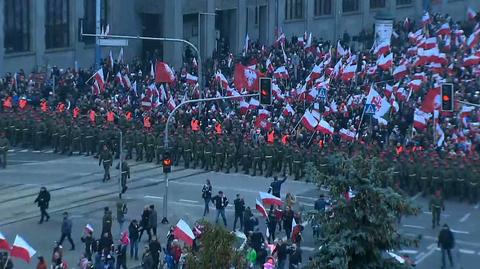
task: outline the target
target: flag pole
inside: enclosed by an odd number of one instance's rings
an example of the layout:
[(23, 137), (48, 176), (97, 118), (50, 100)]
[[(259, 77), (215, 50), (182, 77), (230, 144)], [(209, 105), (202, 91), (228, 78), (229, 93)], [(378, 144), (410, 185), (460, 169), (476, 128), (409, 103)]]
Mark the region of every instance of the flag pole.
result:
[(95, 76), (98, 71), (94, 73), (89, 79), (84, 82), (85, 85), (87, 85), (87, 81), (88, 82)]
[[(305, 114), (306, 108), (304, 112), (304, 113), (298, 122), (295, 126), (293, 130), (291, 131), (293, 132), (295, 131), (301, 122), (301, 121), (303, 118)], [(310, 109), (313, 104), (312, 102), (312, 104), (306, 109)]]
[(433, 116), (434, 120), (433, 125), (433, 142), (435, 146), (437, 143), (437, 135), (436, 128), (437, 122), (436, 124), (437, 119), (436, 114), (438, 114), (434, 112), (436, 112), (434, 109), (433, 114), (434, 114)]
[(357, 129), (357, 134), (355, 138), (356, 141), (358, 138), (358, 132), (360, 132), (360, 128), (362, 124), (365, 112), (365, 105), (364, 107), (360, 121), (360, 122)]
[(10, 252), (7, 251), (7, 258), (3, 267), (3, 268), (7, 268), (8, 263), (10, 259)]
[(309, 140), (307, 144), (307, 146), (309, 146), (313, 138), (317, 133), (318, 132), (316, 129), (315, 131)]

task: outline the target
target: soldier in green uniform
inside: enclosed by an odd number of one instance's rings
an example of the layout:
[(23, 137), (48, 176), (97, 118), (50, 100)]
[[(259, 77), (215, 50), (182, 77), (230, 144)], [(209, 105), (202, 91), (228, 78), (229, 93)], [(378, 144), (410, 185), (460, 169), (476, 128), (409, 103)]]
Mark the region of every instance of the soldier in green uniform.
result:
[(415, 194), (418, 190), (417, 169), (416, 165), (412, 159), (411, 159), (407, 166), (408, 172), (408, 190), (410, 194), (411, 195)]
[(78, 126), (75, 125), (72, 130), (71, 133), (71, 137), (72, 137), (71, 141), (71, 145), (69, 149), (69, 155), (72, 155), (72, 152), (75, 151), (79, 151), (79, 156), (81, 152), (81, 146), (80, 141), (81, 143), (81, 136), (80, 138), (81, 132)]
[(247, 141), (245, 141), (241, 144), (240, 145), (240, 150), (239, 148), (241, 158), (242, 168), (245, 174), (249, 174), (252, 161), (251, 157), (250, 159), (251, 154), (250, 149), (251, 149)]
[(445, 208), (443, 201), (443, 199), (441, 196), (440, 191), (436, 191), (435, 195), (433, 196), (432, 197), (429, 204), (430, 210), (432, 213), (432, 229), (435, 229), (436, 226), (440, 226), (439, 221), (440, 223), (440, 216), (442, 209), (444, 212)]
[(41, 148), (43, 145), (43, 139), (42, 139), (46, 134), (46, 126), (44, 122), (37, 122), (34, 135), (34, 142), (33, 144), (34, 150), (41, 150)]
[(471, 170), (468, 174), (468, 198), (470, 203), (473, 204), (478, 202), (479, 185), (480, 179), (480, 175), (478, 167), (472, 166)]
[(129, 160), (132, 159), (132, 154), (135, 141), (134, 142), (134, 137), (133, 133), (131, 129), (127, 129), (125, 140), (125, 144), (127, 151), (125, 158), (125, 160)]
[(192, 136), (187, 133), (187, 134), (184, 140), (183, 147), (183, 153), (184, 167), (187, 169), (189, 169), (192, 156)]
[(207, 139), (205, 144), (203, 157), (202, 166), (206, 171), (210, 171), (213, 167), (212, 166), (212, 156), (213, 148), (212, 143), (210, 139)]
[(301, 178), (302, 172), (302, 155), (298, 146), (296, 147), (295, 148), (293, 154), (293, 166), (294, 180), (298, 180)]
[(85, 142), (86, 152), (86, 156), (93, 155), (94, 155), (96, 151), (95, 148), (95, 142), (96, 133), (95, 135), (96, 130), (94, 127), (90, 126), (87, 125), (85, 133)]
[(29, 120), (28, 123), (23, 124), (22, 135), (22, 143), (23, 147), (29, 147), (29, 146), (31, 139), (30, 130), (29, 126), (33, 126), (33, 125)]
[(193, 165), (193, 169), (196, 169), (197, 165), (201, 166), (202, 170), (203, 168), (202, 163), (204, 148), (204, 143), (200, 134), (197, 134), (196, 137), (196, 141), (193, 145), (194, 160)]
[(66, 127), (65, 126), (61, 126), (59, 130), (59, 150), (61, 154), (65, 154), (67, 150), (68, 135), (68, 131)]
[(181, 156), (181, 155), (183, 152), (183, 136), (178, 134), (179, 133), (175, 132), (173, 137), (174, 137), (171, 144), (169, 142), (169, 145), (171, 145), (171, 153), (173, 164), (173, 165), (177, 166), (180, 160)]
[[(128, 162), (127, 162), (124, 157), (121, 163), (121, 187), (122, 189), (119, 195), (120, 198), (122, 198), (122, 196), (126, 191), (128, 189), (127, 184), (127, 179), (130, 179), (130, 168)], [(116, 168), (116, 169), (120, 169), (120, 163), (119, 163)]]
[(467, 189), (468, 188), (466, 183), (465, 178), (468, 177), (468, 172), (463, 163), (460, 163), (459, 166), (454, 166), (457, 167), (457, 168), (455, 172), (454, 179), (455, 180), (454, 184), (455, 194), (459, 199), (461, 201), (465, 200), (466, 196), (465, 194)]
[(106, 141), (107, 139), (107, 135), (105, 129), (99, 126), (95, 129), (97, 129), (98, 142), (96, 150), (97, 157), (101, 152), (102, 150), (104, 145), (107, 145)]
[(291, 177), (293, 174), (293, 149), (291, 145), (285, 145), (284, 148), (285, 156), (283, 168), (283, 176), (286, 176), (287, 174), (287, 167), (288, 169), (288, 173)]
[(252, 166), (253, 168), (253, 172), (252, 176), (256, 176), (256, 172), (258, 168), (259, 171), (259, 175), (262, 175), (263, 173), (263, 168), (262, 163), (263, 153), (260, 147), (256, 144), (251, 148), (250, 152), (253, 157), (253, 162)]
[(282, 172), (284, 157), (284, 146), (277, 140), (275, 143), (275, 145), (274, 150), (275, 148), (274, 157), (274, 169), (276, 173), (278, 173)]
[(141, 130), (137, 130), (135, 136), (135, 145), (136, 157), (136, 161), (143, 161), (143, 150), (145, 141), (145, 137), (143, 132)]
[(454, 192), (454, 181), (456, 180), (455, 175), (455, 173), (450, 163), (446, 161), (445, 166), (445, 168), (443, 172), (442, 180), (443, 182), (442, 186), (444, 197), (445, 199), (449, 199), (453, 196)]
[(160, 164), (163, 158), (164, 148), (164, 136), (162, 132), (161, 132), (157, 135), (155, 145), (156, 148), (155, 149), (156, 165)]
[(17, 121), (13, 120), (12, 119), (9, 129), (10, 130), (9, 139), (11, 140), (11, 144), (15, 147), (17, 146), (17, 144), (18, 138), (17, 140), (19, 130), (16, 125), (20, 124)]
[(235, 167), (235, 172), (239, 172), (238, 171), (237, 150), (234, 142), (230, 139), (225, 148), (226, 156), (226, 161), (227, 159), (226, 166), (226, 173), (230, 173), (230, 169), (233, 167)]
[(424, 162), (423, 162), (419, 165), (421, 166), (420, 173), (420, 179), (421, 185), (422, 197), (424, 197), (431, 194), (430, 192), (432, 177), (431, 169), (430, 165), (429, 165)]
[(104, 176), (102, 181), (104, 182), (111, 179), (110, 176), (110, 167), (112, 166), (113, 162), (112, 158), (112, 154), (110, 150), (107, 146), (108, 145), (103, 145), (103, 147), (99, 155), (99, 167), (103, 161), (104, 172)]
[(215, 171), (218, 172), (222, 170), (224, 165), (225, 154), (225, 150), (222, 139), (219, 138), (215, 147), (214, 146), (215, 166)]
[(262, 147), (264, 148), (265, 168), (265, 177), (272, 177), (273, 175), (273, 160), (274, 150), (272, 145), (270, 144), (266, 144)]
[(0, 132), (0, 163), (4, 169), (6, 168), (7, 158), (7, 154), (9, 147), (9, 142), (5, 135), (6, 134), (2, 132), (1, 134)]
[(153, 134), (151, 132), (147, 134), (146, 143), (146, 161), (149, 162), (153, 162), (153, 160), (155, 153), (155, 138)]

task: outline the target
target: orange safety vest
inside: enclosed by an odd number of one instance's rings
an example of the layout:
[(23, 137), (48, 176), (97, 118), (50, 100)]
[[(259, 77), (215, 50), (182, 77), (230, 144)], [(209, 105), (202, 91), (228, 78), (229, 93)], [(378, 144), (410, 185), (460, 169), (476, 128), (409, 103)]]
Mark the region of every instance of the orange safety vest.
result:
[(285, 145), (289, 142), (288, 141), (289, 136), (288, 135), (284, 135), (284, 137), (283, 135), (281, 141), (283, 145)]
[(403, 146), (399, 146), (401, 147), (396, 147), (396, 148), (395, 151), (396, 149), (396, 154), (399, 155), (403, 152)]
[(5, 108), (12, 108), (12, 98), (10, 97), (8, 97), (4, 100), (3, 105)]
[(77, 107), (75, 107), (73, 111), (73, 116), (74, 118), (78, 118), (78, 117), (80, 113), (80, 109)]
[(200, 130), (199, 121), (200, 120), (192, 120), (191, 123), (191, 127), (192, 131), (194, 131), (195, 132)]
[(269, 144), (273, 144), (274, 142), (274, 134), (275, 134), (273, 130), (270, 132), (268, 132), (267, 137), (267, 141)]
[(144, 122), (144, 127), (147, 128), (151, 128), (151, 126), (150, 117), (144, 117), (143, 124)]
[(24, 109), (27, 105), (28, 102), (26, 101), (28, 100), (22, 99), (19, 101), (19, 107), (22, 109)]
[(215, 130), (216, 134), (222, 134), (222, 125), (219, 123), (218, 122), (215, 126)]
[(126, 115), (127, 122), (128, 120), (129, 122), (132, 118), (132, 113), (131, 112), (127, 112)]
[(47, 112), (48, 109), (48, 105), (46, 101), (42, 101), (40, 105), (41, 106), (41, 110), (44, 112)]
[(320, 148), (323, 148), (324, 146), (324, 141), (323, 140), (319, 140), (318, 144)]
[(57, 110), (60, 112), (64, 112), (65, 110), (65, 104), (63, 103), (59, 103), (57, 106)]
[(95, 122), (95, 120), (96, 116), (95, 111), (91, 110), (89, 114), (89, 117), (91, 122)]
[(110, 110), (107, 114), (107, 121), (110, 122), (114, 122), (114, 113), (111, 111)]

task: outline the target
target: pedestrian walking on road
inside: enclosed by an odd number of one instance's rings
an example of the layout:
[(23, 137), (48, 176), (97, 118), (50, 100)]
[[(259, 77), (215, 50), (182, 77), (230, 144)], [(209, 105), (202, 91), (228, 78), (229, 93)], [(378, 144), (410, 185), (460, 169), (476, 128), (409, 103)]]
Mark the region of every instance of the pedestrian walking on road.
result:
[(75, 249), (75, 245), (71, 237), (72, 229), (72, 223), (71, 218), (70, 220), (67, 212), (64, 212), (63, 215), (63, 219), (61, 229), (61, 237), (58, 243), (58, 245), (62, 245), (63, 242), (65, 238), (66, 237), (71, 245), (71, 249), (69, 250), (73, 250)]
[(214, 203), (216, 207), (217, 211), (216, 220), (215, 222), (218, 223), (219, 217), (221, 214), (224, 224), (224, 226), (227, 227), (227, 223), (225, 213), (225, 209), (228, 205), (229, 202), (226, 196), (225, 197), (223, 191), (219, 191), (217, 195), (212, 199), (212, 203)]
[(281, 185), (287, 180), (287, 176), (286, 178), (285, 176), (283, 180), (278, 180), (277, 176), (274, 176), (274, 178), (273, 182), (271, 182), (268, 192), (269, 193), (273, 193), (271, 194), (279, 198), (280, 198), (281, 189)]
[(442, 229), (439, 234), (438, 239), (438, 246), (441, 250), (442, 254), (442, 269), (446, 268), (445, 261), (445, 254), (447, 254), (449, 259), (450, 264), (453, 269), (453, 265), (454, 266), (451, 253), (451, 249), (453, 249), (455, 245), (455, 240), (452, 232), (447, 224), (444, 224)]
[[(128, 162), (127, 162), (124, 157), (122, 163), (121, 168), (121, 187), (122, 189), (119, 195), (120, 198), (122, 198), (122, 196), (126, 191), (128, 189), (127, 184), (127, 179), (130, 179), (130, 168)], [(116, 169), (120, 169), (120, 163), (119, 163), (116, 168)]]
[(152, 234), (155, 236), (157, 236), (157, 212), (155, 209), (153, 204), (149, 206), (150, 213), (149, 220), (149, 226), (151, 230), (151, 234)]
[(112, 154), (111, 152), (106, 145), (103, 145), (103, 148), (99, 156), (99, 167), (103, 161), (104, 172), (104, 176), (102, 181), (105, 182), (111, 179), (110, 176), (110, 168), (112, 165), (113, 164), (112, 159)]
[(141, 216), (140, 227), (140, 231), (139, 240), (141, 240), (143, 233), (146, 231), (148, 235), (148, 241), (152, 240), (151, 239), (150, 224), (150, 211), (148, 206), (145, 206)]
[(85, 257), (89, 260), (91, 261), (92, 259), (92, 254), (97, 250), (96, 241), (94, 237), (93, 236), (93, 231), (94, 231), (91, 225), (89, 224), (87, 224), (84, 230), (85, 234), (85, 235), (81, 237), (81, 241), (85, 244)]
[(237, 193), (236, 198), (234, 201), (235, 215), (235, 217), (233, 227), (233, 231), (235, 231), (237, 222), (238, 219), (240, 223), (240, 230), (243, 230), (243, 214), (245, 210), (245, 203), (243, 198), (239, 196), (241, 195)]
[(102, 234), (107, 233), (111, 238), (112, 234), (111, 232), (112, 226), (112, 213), (109, 209), (109, 207), (105, 207), (104, 210), (104, 215), (102, 221)]
[(439, 221), (440, 223), (440, 217), (441, 211), (444, 211), (445, 209), (444, 203), (440, 191), (436, 191), (434, 196), (431, 199), (429, 204), (430, 206), (430, 210), (432, 214), (432, 229), (435, 229), (436, 226), (440, 226)]
[(46, 220), (44, 221), (48, 221), (50, 217), (46, 210), (49, 206), (50, 198), (51, 198), (50, 194), (45, 187), (41, 187), (40, 191), (37, 197), (34, 202), (35, 204), (36, 202), (39, 208), (40, 208), (41, 216), (39, 223), (39, 224), (43, 223), (44, 219)]
[(135, 260), (138, 260), (138, 248), (139, 236), (139, 232), (140, 228), (138, 223), (136, 219), (132, 220), (129, 226), (129, 230), (130, 248), (130, 257), (131, 259), (135, 258)]
[(207, 179), (205, 184), (203, 185), (202, 192), (202, 198), (204, 199), (205, 205), (203, 216), (206, 216), (209, 212), (209, 205), (211, 201), (212, 197), (212, 187), (211, 183), (209, 179)]
[(126, 202), (121, 199), (118, 199), (116, 204), (117, 212), (117, 221), (119, 224), (119, 229), (120, 233), (123, 232), (123, 225), (125, 221), (125, 215), (126, 215), (128, 211), (127, 207)]

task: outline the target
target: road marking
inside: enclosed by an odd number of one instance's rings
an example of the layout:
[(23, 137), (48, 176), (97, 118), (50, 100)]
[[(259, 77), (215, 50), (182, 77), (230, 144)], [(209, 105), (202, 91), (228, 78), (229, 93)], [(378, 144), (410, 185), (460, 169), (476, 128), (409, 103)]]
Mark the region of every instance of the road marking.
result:
[(319, 198), (316, 198), (305, 196), (296, 195), (297, 198), (300, 198), (310, 200), (315, 201)]
[(453, 233), (465, 234), (469, 234), (469, 232), (467, 231), (458, 230), (450, 229)]
[(315, 249), (316, 248), (311, 247), (301, 246), (301, 249), (305, 251), (313, 252)]
[[(455, 240), (456, 243), (463, 245), (474, 247), (480, 247), (480, 243), (469, 242), (461, 240)], [(436, 237), (427, 235), (423, 235), (422, 238), (424, 239), (433, 240), (431, 241), (436, 241), (439, 239)], [(406, 235), (417, 236), (414, 234), (408, 234)]]
[(417, 255), (416, 255), (414, 259), (417, 260), (421, 257), (425, 255), (425, 252), (421, 252)]
[(474, 209), (478, 209), (480, 207), (480, 203), (477, 203), (474, 207)]
[(416, 250), (404, 249), (406, 250), (401, 250), (397, 251), (400, 253), (407, 254), (416, 254), (419, 252)]
[(467, 254), (471, 254), (469, 255), (475, 254), (475, 251), (473, 250), (463, 249), (459, 249), (459, 252), (462, 253)]
[(31, 152), (36, 153), (40, 153), (42, 151), (38, 150), (34, 150)]
[(43, 153), (52, 153), (55, 151), (51, 150), (45, 150), (47, 151), (43, 151)]
[[(432, 215), (432, 212), (427, 211), (423, 211), (424, 214)], [(441, 214), (441, 216), (446, 218), (450, 216), (449, 214)]]
[(10, 150), (7, 151), (9, 152), (15, 152), (15, 150), (14, 149), (10, 149)]
[(412, 228), (421, 229), (425, 229), (423, 226), (411, 225), (406, 224), (402, 226)]
[(466, 213), (460, 220), (460, 222), (464, 222), (470, 217), (471, 213)]
[(416, 263), (417, 265), (421, 263), (424, 259), (431, 255), (435, 252), (436, 245), (437, 244), (433, 243), (426, 248), (429, 249), (429, 251), (427, 252), (422, 256), (417, 259), (416, 258)]
[(163, 199), (163, 197), (159, 196), (157, 196), (145, 195), (144, 198), (157, 199)]
[(418, 193), (414, 196), (413, 196), (411, 200), (414, 201), (423, 193), (421, 192)]
[(185, 199), (180, 199), (178, 200), (182, 202), (195, 203), (195, 204), (200, 202), (197, 202), (199, 201)]
[(300, 202), (301, 205), (309, 206), (310, 207), (314, 207), (314, 204), (308, 203)]
[(20, 150), (21, 154), (22, 153), (28, 152), (28, 149), (23, 149), (25, 150)]

